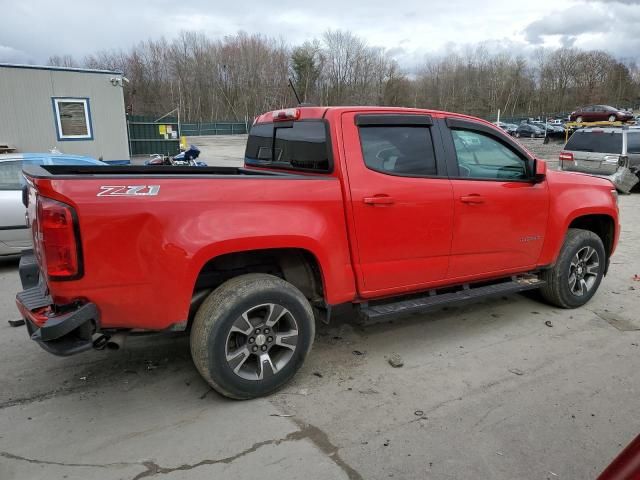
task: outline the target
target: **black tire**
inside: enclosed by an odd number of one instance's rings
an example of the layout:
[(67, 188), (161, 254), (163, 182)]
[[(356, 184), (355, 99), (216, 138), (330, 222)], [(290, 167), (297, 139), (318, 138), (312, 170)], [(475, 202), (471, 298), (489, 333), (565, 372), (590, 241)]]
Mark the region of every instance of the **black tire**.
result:
[[(248, 399), (270, 394), (285, 385), (300, 368), (311, 348), (315, 333), (315, 323), (311, 305), (301, 292), (291, 284), (275, 276), (264, 274), (247, 274), (230, 279), (210, 294), (197, 311), (191, 330), (190, 339), (192, 358), (197, 369), (210, 386), (224, 396), (235, 399)], [(297, 335), (280, 333), (282, 343), (259, 334), (263, 333), (271, 312), (277, 312), (272, 318), (279, 316), (269, 333), (277, 339), (281, 323), (286, 321), (289, 327), (286, 333), (297, 331)], [(249, 333), (239, 333), (238, 325), (246, 327)], [(269, 359), (266, 364), (258, 356), (264, 353)], [(296, 343), (292, 352), (290, 343), (295, 336)], [(256, 378), (242, 378), (255, 373)], [(264, 345), (269, 349), (265, 352), (260, 352)], [(283, 364), (274, 372), (277, 363)], [(251, 349), (257, 348), (257, 353), (251, 353)]]
[[(587, 303), (593, 296), (597, 290), (603, 277), (606, 263), (606, 255), (602, 241), (599, 236), (590, 231), (579, 229), (569, 229), (556, 263), (553, 267), (541, 273), (541, 279), (547, 282), (540, 289), (543, 299), (553, 305), (563, 308), (577, 308)], [(591, 265), (583, 271), (594, 271), (593, 276), (585, 280), (585, 290), (581, 285), (571, 287), (572, 272), (576, 273), (576, 269), (573, 265), (577, 255), (584, 251), (589, 252), (589, 248), (596, 252), (598, 264), (596, 268)], [(574, 287), (585, 293), (579, 294), (574, 291)], [(586, 289), (587, 280), (591, 285)]]
[(515, 135), (517, 138), (520, 138), (521, 135), (520, 132), (516, 132)]

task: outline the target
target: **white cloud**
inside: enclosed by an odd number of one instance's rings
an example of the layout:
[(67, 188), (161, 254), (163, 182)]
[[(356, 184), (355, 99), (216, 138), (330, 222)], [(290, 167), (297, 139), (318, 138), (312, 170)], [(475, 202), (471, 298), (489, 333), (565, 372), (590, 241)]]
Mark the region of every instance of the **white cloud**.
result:
[(107, 2), (92, 2), (84, 0), (26, 0), (3, 10), (3, 27), (0, 32), (0, 60), (44, 62), (53, 54), (70, 54), (77, 58), (103, 49), (126, 49), (139, 41), (163, 36), (171, 40), (182, 30), (200, 31), (214, 38), (232, 34), (240, 30), (281, 38), (292, 45), (319, 36), (328, 29), (350, 30), (371, 44), (389, 49), (402, 64), (409, 67), (420, 63), (425, 55), (441, 54), (452, 49), (458, 51), (482, 43), (492, 49), (526, 54), (541, 45), (553, 47), (572, 45), (582, 48), (600, 48), (621, 56), (638, 56), (637, 26), (640, 22), (640, 5), (638, 1), (621, 0), (607, 3), (590, 0), (537, 0), (529, 3), (510, 0), (445, 0), (434, 2), (415, 0), (391, 3), (386, 0), (324, 0), (320, 3), (295, 0), (280, 0), (276, 3), (253, 0), (220, 3), (203, 0), (182, 0), (177, 9), (174, 1), (162, 0), (135, 2), (128, 0), (111, 0)]
[(29, 55), (25, 52), (12, 47), (0, 44), (0, 62), (7, 63), (30, 63)]

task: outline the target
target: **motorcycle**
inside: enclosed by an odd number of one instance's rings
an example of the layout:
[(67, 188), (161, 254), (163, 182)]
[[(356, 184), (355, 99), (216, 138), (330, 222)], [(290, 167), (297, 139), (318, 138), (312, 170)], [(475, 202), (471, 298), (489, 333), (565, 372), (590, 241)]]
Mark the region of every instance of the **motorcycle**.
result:
[(192, 145), (188, 149), (172, 157), (164, 155), (156, 154), (152, 155), (150, 160), (146, 161), (144, 165), (149, 165), (156, 166), (160, 165), (175, 166), (191, 166), (204, 167), (208, 166), (205, 162), (195, 160), (200, 156), (200, 151), (196, 146)]

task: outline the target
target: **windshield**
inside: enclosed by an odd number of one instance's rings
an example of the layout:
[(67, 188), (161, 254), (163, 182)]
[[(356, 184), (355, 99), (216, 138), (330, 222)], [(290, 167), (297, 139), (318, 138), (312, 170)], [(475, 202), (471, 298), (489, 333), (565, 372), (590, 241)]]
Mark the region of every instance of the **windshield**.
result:
[(622, 137), (621, 132), (589, 131), (591, 132), (576, 131), (569, 139), (564, 149), (570, 151), (593, 152), (618, 154), (622, 154)]

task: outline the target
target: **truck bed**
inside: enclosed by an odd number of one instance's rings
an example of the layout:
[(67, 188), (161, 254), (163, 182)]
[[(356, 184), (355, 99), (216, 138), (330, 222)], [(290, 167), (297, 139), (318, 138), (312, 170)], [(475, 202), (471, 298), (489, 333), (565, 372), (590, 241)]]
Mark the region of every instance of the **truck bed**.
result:
[(67, 177), (99, 176), (104, 177), (120, 176), (124, 177), (137, 176), (164, 178), (192, 176), (201, 177), (209, 177), (232, 176), (241, 177), (245, 176), (276, 177), (300, 177), (305, 175), (292, 174), (265, 170), (249, 169), (242, 167), (210, 167), (150, 165), (121, 165), (103, 166), (89, 165), (85, 166), (61, 165), (30, 166), (24, 170), (27, 175), (34, 178)]
[(197, 276), (208, 261), (230, 252), (280, 248), (301, 249), (316, 257), (327, 268), (323, 273), (327, 282), (326, 297), (335, 303), (353, 298), (355, 289), (349, 253), (341, 187), (337, 177), (329, 175), (310, 175), (266, 170), (222, 167), (122, 166), (48, 166), (25, 168), (24, 173), (38, 194), (72, 206), (77, 214), (84, 274), (79, 280), (48, 282), (51, 295), (56, 304), (66, 304), (79, 297), (91, 299), (99, 306), (103, 328), (142, 328), (159, 330), (187, 320)]

